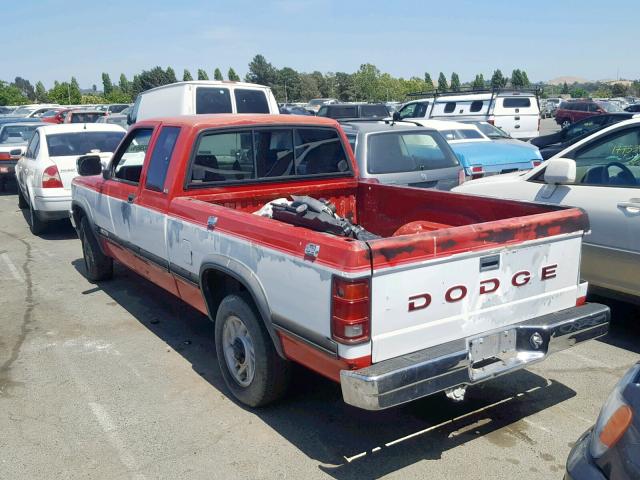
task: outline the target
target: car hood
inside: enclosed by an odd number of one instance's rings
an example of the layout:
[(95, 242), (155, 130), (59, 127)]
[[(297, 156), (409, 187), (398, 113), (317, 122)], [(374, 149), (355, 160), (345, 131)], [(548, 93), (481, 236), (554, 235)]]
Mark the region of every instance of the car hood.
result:
[(493, 165), (509, 164), (523, 162), (530, 162), (533, 160), (541, 160), (542, 158), (537, 148), (533, 148), (528, 145), (521, 145), (509, 143), (492, 141), (490, 142), (470, 142), (454, 143), (450, 144), (451, 147), (465, 165), (468, 166), (472, 164)]

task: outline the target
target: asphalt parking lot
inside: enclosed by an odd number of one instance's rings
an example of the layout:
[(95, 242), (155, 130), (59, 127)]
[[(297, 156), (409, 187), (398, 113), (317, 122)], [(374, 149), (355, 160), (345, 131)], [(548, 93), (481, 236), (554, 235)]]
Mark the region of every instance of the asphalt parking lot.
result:
[(0, 288), (2, 292), (0, 342), (0, 479), (54, 478), (306, 478), (360, 479), (365, 478), (562, 478), (565, 459), (574, 441), (594, 422), (601, 405), (618, 379), (640, 356), (640, 308), (613, 301), (613, 324), (609, 336), (557, 354), (539, 365), (470, 389), (464, 402), (455, 404), (440, 395), (378, 413), (357, 410), (342, 403), (339, 386), (306, 370), (297, 370), (289, 396), (276, 406), (256, 411), (241, 407), (228, 396), (215, 359), (212, 324), (204, 316), (122, 267), (117, 268), (114, 280), (94, 285), (84, 279), (80, 244), (69, 224), (62, 222), (40, 238), (31, 235), (18, 205), (14, 185), (0, 195)]

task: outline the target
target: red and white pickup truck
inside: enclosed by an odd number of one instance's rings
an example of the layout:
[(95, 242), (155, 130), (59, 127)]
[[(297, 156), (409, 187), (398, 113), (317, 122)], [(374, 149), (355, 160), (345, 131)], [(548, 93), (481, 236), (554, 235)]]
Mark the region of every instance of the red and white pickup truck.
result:
[(97, 281), (111, 277), (115, 259), (208, 315), (215, 323), (215, 341), (220, 368), (231, 393), (248, 406), (261, 406), (284, 393), (292, 360), (340, 383), (346, 403), (369, 410), (383, 409), (444, 390), (453, 399), (463, 398), (465, 387), (544, 359), (550, 353), (607, 333), (610, 313), (606, 306), (585, 302), (587, 284), (580, 282), (579, 267), (582, 235), (589, 229), (587, 215), (578, 209), (485, 198), (431, 190), (384, 185), (359, 179), (357, 167), (343, 131), (334, 120), (288, 115), (199, 115), (143, 121), (133, 125), (102, 175), (97, 157), (81, 157), (72, 189), (72, 219), (80, 236), (89, 279)]

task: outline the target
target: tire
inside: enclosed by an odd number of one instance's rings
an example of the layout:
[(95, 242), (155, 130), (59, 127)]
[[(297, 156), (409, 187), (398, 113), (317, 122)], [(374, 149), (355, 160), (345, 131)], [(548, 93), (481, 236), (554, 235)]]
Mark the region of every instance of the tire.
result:
[[(215, 341), (217, 356), (223, 378), (227, 386), (235, 398), (249, 407), (261, 407), (279, 399), (285, 394), (290, 378), (290, 363), (279, 356), (267, 331), (257, 312), (249, 295), (240, 293), (227, 295), (222, 301), (218, 309), (215, 321)], [(251, 359), (253, 351), (253, 366)]]
[(29, 205), (24, 196), (19, 186), (18, 187), (18, 207), (22, 210), (26, 209), (30, 206)]
[(80, 222), (79, 235), (81, 241), (87, 279), (92, 282), (96, 282), (112, 278), (113, 274), (113, 259), (104, 255), (94, 234), (88, 219), (85, 215)]
[(569, 126), (572, 122), (568, 119), (564, 119), (561, 123), (560, 125), (563, 129)]
[(39, 217), (38, 213), (33, 207), (31, 203), (28, 203), (29, 214), (28, 221), (29, 227), (32, 234), (36, 235), (40, 235), (45, 231), (47, 226), (47, 222), (43, 220)]

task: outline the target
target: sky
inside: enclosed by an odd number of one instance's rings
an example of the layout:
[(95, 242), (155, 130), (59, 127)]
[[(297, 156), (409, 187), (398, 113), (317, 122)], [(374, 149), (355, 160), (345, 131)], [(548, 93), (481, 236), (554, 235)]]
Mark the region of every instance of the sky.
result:
[(225, 74), (230, 66), (243, 77), (253, 56), (260, 53), (277, 68), (288, 66), (300, 71), (355, 72), (362, 63), (373, 63), (383, 72), (402, 77), (423, 76), (426, 70), (435, 80), (441, 70), (448, 77), (455, 70), (463, 81), (471, 81), (478, 72), (488, 78), (497, 67), (508, 76), (514, 68), (525, 69), (531, 81), (544, 81), (560, 76), (574, 76), (592, 80), (621, 78), (640, 79), (640, 64), (637, 60), (637, 19), (640, 14), (640, 0), (617, 0), (613, 10), (609, 2), (586, 0), (540, 0), (527, 2), (499, 0), (415, 1), (344, 0), (206, 1), (132, 0), (86, 1), (32, 0), (6, 1), (0, 2), (3, 33), (0, 80), (11, 81), (19, 75), (35, 84), (39, 79), (49, 89), (55, 80), (64, 81), (75, 75), (83, 89), (95, 84), (101, 89), (101, 72), (108, 72), (115, 83), (122, 72), (129, 78), (144, 69), (172, 66), (180, 79), (185, 67), (195, 76), (197, 68), (204, 68), (211, 78), (216, 66)]

